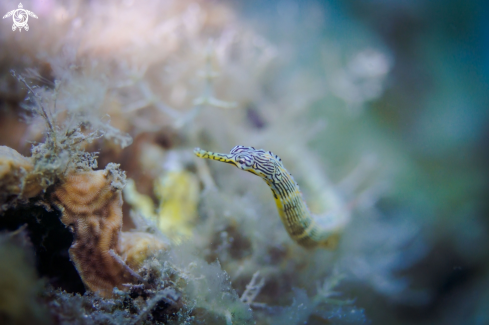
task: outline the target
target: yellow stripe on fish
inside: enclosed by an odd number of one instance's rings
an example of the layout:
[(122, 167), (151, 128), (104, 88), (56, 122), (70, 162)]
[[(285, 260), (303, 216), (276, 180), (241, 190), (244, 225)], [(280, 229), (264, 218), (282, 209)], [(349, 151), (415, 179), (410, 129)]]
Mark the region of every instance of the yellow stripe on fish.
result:
[(201, 158), (216, 160), (222, 162), (231, 164), (243, 170), (254, 174), (262, 178), (268, 185), (273, 193), (276, 205), (281, 219), (287, 231), (292, 239), (305, 248), (322, 247), (331, 249), (336, 247), (339, 239), (339, 234), (346, 223), (345, 220), (337, 220), (343, 218), (341, 215), (325, 215), (315, 216), (311, 214), (303, 198), (298, 185), (292, 176), (285, 168), (281, 159), (270, 151), (266, 151), (262, 149), (256, 149), (252, 147), (236, 146), (227, 154), (216, 153), (203, 150), (199, 148), (194, 149), (194, 153)]

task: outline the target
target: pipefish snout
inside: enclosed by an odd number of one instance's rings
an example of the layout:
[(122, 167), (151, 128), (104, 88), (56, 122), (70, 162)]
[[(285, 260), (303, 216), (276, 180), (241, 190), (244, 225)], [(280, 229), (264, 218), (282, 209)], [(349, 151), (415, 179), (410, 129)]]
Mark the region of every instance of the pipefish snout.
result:
[(339, 234), (347, 222), (348, 217), (341, 214), (337, 215), (331, 214), (320, 215), (316, 216), (311, 214), (303, 198), (298, 185), (292, 176), (285, 168), (281, 159), (270, 151), (266, 151), (262, 149), (256, 149), (252, 147), (236, 146), (227, 154), (216, 153), (203, 150), (199, 148), (194, 149), (194, 153), (201, 158), (209, 159), (231, 164), (238, 168), (256, 175), (262, 178), (269, 186), (274, 196), (279, 215), (290, 237), (300, 245), (307, 248), (321, 247), (332, 249), (336, 247), (339, 239)]

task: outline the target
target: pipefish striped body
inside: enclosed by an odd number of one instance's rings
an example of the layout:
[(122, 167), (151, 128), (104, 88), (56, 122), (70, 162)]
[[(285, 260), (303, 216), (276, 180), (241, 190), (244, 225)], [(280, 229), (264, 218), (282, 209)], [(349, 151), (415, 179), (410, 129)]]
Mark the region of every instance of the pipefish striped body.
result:
[(335, 248), (338, 242), (340, 232), (349, 219), (347, 218), (332, 214), (316, 216), (311, 214), (303, 198), (298, 185), (292, 176), (285, 168), (281, 159), (270, 151), (266, 151), (262, 149), (256, 149), (252, 147), (236, 146), (227, 154), (216, 153), (203, 150), (199, 148), (194, 149), (194, 152), (198, 157), (215, 160), (231, 164), (243, 170), (259, 176), (265, 181), (272, 191), (278, 211), (280, 217), (290, 237), (300, 245), (307, 248), (321, 247), (331, 249)]

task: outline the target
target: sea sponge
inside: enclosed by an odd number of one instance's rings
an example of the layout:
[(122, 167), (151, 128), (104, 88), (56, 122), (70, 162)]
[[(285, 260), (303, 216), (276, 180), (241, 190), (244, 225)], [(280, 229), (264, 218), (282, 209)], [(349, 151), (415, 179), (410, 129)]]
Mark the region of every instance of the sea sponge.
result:
[[(96, 292), (104, 297), (111, 297), (114, 287), (124, 290), (123, 283), (136, 283), (140, 278), (122, 259), (121, 231), (122, 225), (122, 202), (121, 191), (125, 183), (125, 173), (119, 170), (119, 165), (111, 163), (104, 170), (76, 172), (66, 177), (55, 189), (51, 197), (53, 201), (62, 212), (61, 221), (74, 233), (74, 241), (69, 251), (70, 257), (81, 277), (87, 289)], [(161, 249), (164, 245), (160, 243), (143, 249), (139, 248), (124, 254), (130, 261), (132, 265), (136, 265), (143, 259), (142, 257), (132, 258), (131, 254), (138, 254), (144, 252), (143, 256), (148, 256), (152, 248)], [(127, 249), (135, 245), (134, 240), (132, 245), (123, 245)], [(145, 242), (149, 242), (146, 235)]]
[(22, 155), (15, 150), (6, 146), (0, 146), (0, 211), (4, 210), (8, 207), (8, 203), (12, 203), (17, 199), (27, 199), (38, 195), (42, 190), (42, 188), (37, 180), (37, 176), (33, 173), (34, 165), (31, 159)]

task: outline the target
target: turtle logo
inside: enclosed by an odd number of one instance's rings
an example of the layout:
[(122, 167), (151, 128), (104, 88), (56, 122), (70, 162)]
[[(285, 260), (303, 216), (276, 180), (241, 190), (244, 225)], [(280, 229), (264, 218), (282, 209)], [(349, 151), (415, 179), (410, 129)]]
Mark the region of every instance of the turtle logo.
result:
[(4, 19), (8, 17), (13, 16), (13, 21), (12, 30), (14, 31), (18, 28), (20, 33), (23, 27), (27, 32), (29, 29), (29, 27), (27, 23), (28, 21), (28, 16), (30, 16), (37, 19), (38, 18), (33, 12), (23, 9), (23, 5), (19, 2), (18, 8), (7, 13), (7, 14), (3, 16), (3, 20)]

